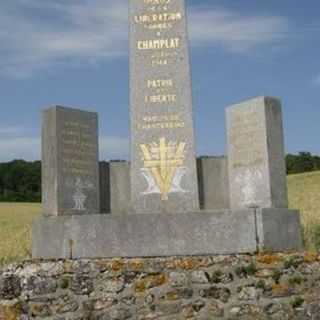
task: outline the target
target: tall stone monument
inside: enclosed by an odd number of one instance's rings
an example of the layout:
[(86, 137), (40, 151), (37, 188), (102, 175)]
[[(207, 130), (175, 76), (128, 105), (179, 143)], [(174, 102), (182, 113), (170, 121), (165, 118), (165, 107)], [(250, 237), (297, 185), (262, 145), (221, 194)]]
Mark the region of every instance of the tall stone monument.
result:
[(44, 215), (54, 216), (65, 215), (93, 214), (100, 212), (99, 197), (99, 179), (98, 156), (98, 117), (96, 113), (83, 111), (59, 106), (54, 106), (44, 111), (43, 116), (42, 139), (42, 199)]
[(189, 212), (199, 210), (192, 110), (192, 104), (185, 8), (184, 0), (155, 1), (130, 0), (130, 97), (131, 119), (131, 199), (135, 213), (166, 213)]
[[(113, 202), (114, 192), (123, 192), (121, 200), (111, 207), (111, 214), (98, 214), (99, 200), (97, 129), (97, 115), (58, 107), (45, 112), (43, 141), (44, 163), (44, 213), (55, 217), (38, 217), (33, 224), (33, 238), (32, 253), (34, 258), (75, 258), (187, 256), (301, 249), (300, 222), (299, 211), (285, 209), (287, 205), (281, 114), (279, 102), (271, 98), (259, 98), (229, 109), (227, 113), (229, 152), (230, 183), (232, 206), (231, 210), (223, 208), (230, 205), (223, 192), (228, 192), (226, 159), (200, 162), (200, 191), (204, 194), (214, 188), (214, 183), (207, 180), (211, 177), (222, 185), (213, 192), (217, 200), (210, 204), (208, 198), (213, 196), (206, 193), (202, 200), (203, 207), (210, 210), (200, 211), (195, 155), (188, 51), (186, 31), (186, 16), (183, 0), (130, 0), (130, 89), (131, 111), (131, 185), (123, 186), (128, 178), (129, 168), (120, 163), (116, 166), (101, 165), (100, 170), (105, 181), (101, 182), (102, 189), (112, 188), (112, 192), (103, 195), (101, 206), (105, 212), (109, 211), (107, 202)], [(129, 191), (131, 195), (131, 207), (127, 206)], [(221, 199), (219, 210), (217, 205)]]
[(281, 102), (277, 99), (269, 97), (258, 97), (232, 106), (227, 109), (227, 131), (230, 195), (231, 209), (239, 209), (252, 207), (265, 208), (288, 208), (288, 203), (285, 158), (283, 128), (282, 119)]

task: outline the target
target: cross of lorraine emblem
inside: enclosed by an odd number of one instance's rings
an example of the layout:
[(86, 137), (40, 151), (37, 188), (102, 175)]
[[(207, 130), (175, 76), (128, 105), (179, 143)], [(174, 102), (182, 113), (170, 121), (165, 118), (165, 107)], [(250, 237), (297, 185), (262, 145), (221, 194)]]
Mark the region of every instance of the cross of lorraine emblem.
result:
[(168, 201), (168, 193), (181, 192), (188, 192), (181, 187), (181, 179), (187, 173), (187, 168), (183, 166), (185, 159), (186, 142), (181, 142), (179, 143), (170, 141), (167, 143), (166, 138), (162, 137), (159, 141), (159, 143), (154, 142), (147, 145), (145, 144), (140, 145), (143, 157), (144, 168), (141, 169), (141, 172), (148, 182), (148, 189), (143, 193), (144, 195), (157, 193), (161, 195), (161, 201)]

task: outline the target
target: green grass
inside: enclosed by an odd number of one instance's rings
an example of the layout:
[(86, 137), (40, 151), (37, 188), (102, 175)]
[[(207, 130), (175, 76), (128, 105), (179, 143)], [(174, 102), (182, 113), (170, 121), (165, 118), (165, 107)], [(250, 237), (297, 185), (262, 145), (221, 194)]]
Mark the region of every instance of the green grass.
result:
[(6, 264), (15, 261), (19, 261), (23, 259), (31, 257), (31, 225), (33, 218), (40, 214), (41, 210), (41, 204), (15, 203), (0, 203), (0, 265)]
[[(41, 211), (41, 204), (11, 203), (0, 203), (0, 265), (1, 265), (31, 257), (31, 222)], [(316, 250), (316, 242), (320, 243), (320, 172), (315, 172), (288, 176), (288, 184), (290, 208), (300, 209), (302, 214), (302, 221), (304, 228), (304, 234), (306, 249), (311, 250)]]

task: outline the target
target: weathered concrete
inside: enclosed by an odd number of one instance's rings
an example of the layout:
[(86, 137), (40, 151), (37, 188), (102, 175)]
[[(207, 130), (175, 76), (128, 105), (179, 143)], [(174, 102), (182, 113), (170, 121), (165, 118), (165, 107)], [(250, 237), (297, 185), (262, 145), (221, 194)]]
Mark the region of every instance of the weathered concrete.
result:
[(253, 211), (244, 210), (232, 215), (229, 211), (219, 211), (212, 213), (169, 214), (119, 215), (103, 215), (53, 218), (49, 219), (39, 218), (34, 222), (33, 231), (33, 258), (67, 258), (71, 256), (75, 258), (110, 257), (124, 256), (125, 257), (191, 255), (217, 253), (229, 253), (254, 252), (256, 248), (255, 220)]
[(116, 214), (126, 214), (130, 212), (129, 207), (130, 209), (130, 166), (129, 162), (125, 161), (110, 161), (110, 201), (111, 213)]
[(227, 118), (227, 130), (228, 152), (230, 195), (231, 209), (237, 209), (249, 207), (272, 208), (288, 208), (288, 202), (285, 161), (283, 128), (282, 121), (281, 102), (277, 99), (269, 97), (260, 97), (234, 105), (228, 108), (226, 112)]
[(100, 212), (99, 199), (99, 180), (98, 157), (98, 117), (97, 113), (90, 112), (58, 106), (55, 106), (48, 109), (43, 112), (42, 138), (42, 192), (43, 214), (49, 216), (83, 214), (96, 214)]
[(230, 207), (229, 194), (228, 167), (227, 157), (220, 156), (222, 157), (201, 157), (197, 159), (198, 173), (199, 194), (200, 204), (201, 209), (208, 210), (214, 210), (227, 209)]
[(255, 252), (259, 249), (270, 251), (301, 249), (300, 229), (296, 212), (284, 210), (265, 209), (260, 213), (251, 208), (246, 210), (205, 212), (183, 214), (105, 215), (95, 215), (48, 218), (41, 217), (33, 222), (33, 258), (70, 258), (123, 257), (141, 257), (220, 254), (245, 253)]
[(299, 211), (295, 210), (268, 208), (270, 209), (257, 209), (257, 233), (259, 240), (259, 249), (262, 251), (278, 251), (299, 250), (303, 248), (302, 241), (302, 234)]
[[(164, 1), (152, 1), (130, 0), (130, 14), (129, 18), (130, 30), (130, 88), (131, 130), (131, 197), (133, 207), (136, 213), (176, 213), (199, 211), (192, 110), (191, 83), (189, 61), (185, 5), (184, 0)], [(166, 20), (168, 16), (170, 21)]]

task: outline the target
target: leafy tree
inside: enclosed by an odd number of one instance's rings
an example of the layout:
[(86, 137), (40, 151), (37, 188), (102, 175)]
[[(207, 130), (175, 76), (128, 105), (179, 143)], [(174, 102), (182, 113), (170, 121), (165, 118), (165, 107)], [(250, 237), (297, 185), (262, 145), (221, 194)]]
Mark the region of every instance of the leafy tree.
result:
[(289, 174), (293, 174), (307, 172), (318, 170), (320, 170), (320, 157), (318, 156), (314, 156), (309, 152), (300, 152), (300, 153), (296, 155), (292, 154), (288, 154), (286, 157), (287, 173)]
[(0, 164), (0, 201), (32, 202), (39, 202), (41, 198), (41, 165), (40, 161), (31, 162), (27, 162), (22, 160), (15, 160), (8, 163), (4, 163)]

